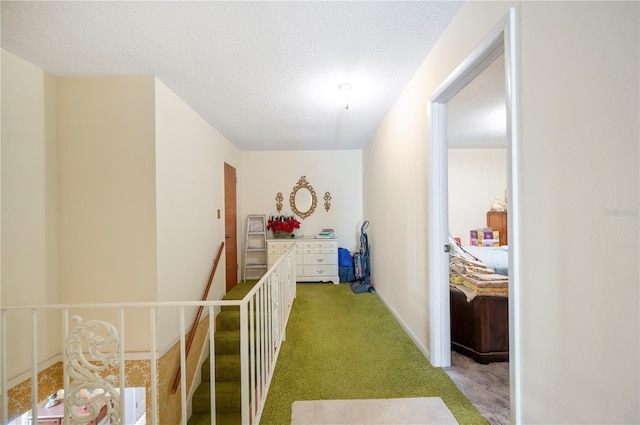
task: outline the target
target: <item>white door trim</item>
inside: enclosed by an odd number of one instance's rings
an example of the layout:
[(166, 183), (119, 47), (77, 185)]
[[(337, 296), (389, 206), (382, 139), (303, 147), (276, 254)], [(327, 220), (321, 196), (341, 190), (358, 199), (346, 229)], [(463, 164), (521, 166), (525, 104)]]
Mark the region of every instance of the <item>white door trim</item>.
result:
[(518, 210), (519, 202), (517, 166), (518, 162), (520, 137), (520, 110), (518, 100), (518, 78), (520, 74), (516, 54), (517, 36), (516, 25), (517, 9), (513, 8), (440, 86), (430, 98), (427, 106), (429, 133), (429, 236), (430, 361), (435, 366), (445, 367), (451, 365), (451, 350), (448, 254), (444, 252), (444, 247), (448, 242), (449, 231), (448, 220), (448, 188), (447, 127), (446, 104), (456, 94), (478, 75), (501, 54), (505, 55), (505, 78), (507, 122), (506, 136), (507, 140), (507, 165), (508, 183), (507, 187), (509, 248), (509, 310), (511, 423), (521, 423), (520, 398), (520, 375), (519, 336), (520, 322), (518, 314), (519, 296), (519, 217)]

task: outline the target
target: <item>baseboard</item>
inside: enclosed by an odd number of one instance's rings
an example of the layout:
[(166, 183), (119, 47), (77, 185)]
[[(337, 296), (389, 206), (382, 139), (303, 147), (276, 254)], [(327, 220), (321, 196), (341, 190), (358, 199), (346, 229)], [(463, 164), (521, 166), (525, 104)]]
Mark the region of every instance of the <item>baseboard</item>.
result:
[[(59, 353), (54, 355), (48, 359), (37, 364), (37, 374), (49, 368), (58, 363), (63, 363), (63, 358), (61, 353)], [(33, 372), (29, 369), (9, 379), (7, 384), (8, 390), (23, 382), (32, 378)]]
[(420, 343), (420, 341), (410, 329), (402, 319), (396, 311), (387, 301), (382, 292), (376, 287), (376, 292), (381, 300), (396, 319), (417, 347), (430, 362), (430, 352), (425, 346)]

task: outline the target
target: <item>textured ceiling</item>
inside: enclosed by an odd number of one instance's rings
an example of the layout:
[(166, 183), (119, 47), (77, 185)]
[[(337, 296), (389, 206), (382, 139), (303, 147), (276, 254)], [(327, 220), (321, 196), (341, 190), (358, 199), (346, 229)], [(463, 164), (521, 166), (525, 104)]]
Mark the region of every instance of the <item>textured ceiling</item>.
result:
[(501, 55), (486, 69), (466, 86), (447, 103), (447, 139), (449, 148), (506, 148), (506, 121), (505, 70), (504, 55)]
[[(237, 2), (189, 1), (167, 2), (108, 1), (102, 2), (16, 2), (2, 1), (2, 47), (57, 76), (155, 75), (241, 150), (359, 149), (363, 147), (460, 7), (462, 2), (427, 1), (385, 2)], [(348, 81), (353, 85), (347, 112), (337, 86)]]

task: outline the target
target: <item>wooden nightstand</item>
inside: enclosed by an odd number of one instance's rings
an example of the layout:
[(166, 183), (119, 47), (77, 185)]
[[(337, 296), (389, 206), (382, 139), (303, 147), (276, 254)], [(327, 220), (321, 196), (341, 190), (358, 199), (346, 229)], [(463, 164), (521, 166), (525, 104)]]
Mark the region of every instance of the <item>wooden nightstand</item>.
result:
[(508, 245), (508, 232), (507, 211), (488, 211), (487, 214), (487, 227), (491, 227), (495, 231), (500, 231), (499, 235), (500, 245)]

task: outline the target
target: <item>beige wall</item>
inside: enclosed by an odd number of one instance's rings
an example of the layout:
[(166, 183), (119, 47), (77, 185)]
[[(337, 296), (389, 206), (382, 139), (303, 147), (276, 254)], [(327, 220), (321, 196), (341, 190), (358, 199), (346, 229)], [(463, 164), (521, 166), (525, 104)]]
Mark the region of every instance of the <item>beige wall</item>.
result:
[[(59, 190), (60, 273), (63, 302), (103, 302), (144, 300), (155, 299), (156, 262), (155, 255), (155, 174), (154, 151), (154, 79), (150, 77), (110, 77), (106, 78), (59, 78), (58, 134)], [(97, 290), (106, 286), (110, 291)]]
[[(248, 214), (264, 214), (268, 217), (277, 213), (275, 196), (279, 191), (284, 195), (282, 214), (291, 215), (289, 196), (301, 177), (305, 175), (308, 182), (316, 192), (317, 202), (315, 213), (303, 220), (299, 219), (302, 227), (296, 231), (297, 234), (313, 236), (325, 228), (334, 228), (339, 241), (339, 246), (353, 251), (357, 249), (362, 221), (362, 151), (347, 150), (345, 151), (288, 151), (242, 152), (242, 172), (239, 176), (239, 181), (242, 206), (239, 216), (242, 230), (239, 249), (244, 249), (246, 218)], [(329, 191), (332, 198), (329, 212), (324, 209), (324, 194)]]
[[(155, 167), (154, 77), (103, 77), (99, 78), (58, 78), (58, 109), (59, 223), (59, 273), (61, 285), (61, 301), (66, 303), (97, 302), (156, 301)], [(148, 314), (136, 311), (127, 311), (127, 320), (135, 320), (141, 327), (127, 331), (125, 345), (127, 351), (138, 351), (148, 349), (149, 343), (145, 326), (149, 321)], [(117, 324), (116, 315), (85, 311), (80, 313), (85, 319), (100, 318)]]
[[(20, 305), (57, 303), (59, 299), (57, 242), (57, 209), (56, 114), (57, 90), (55, 77), (6, 51), (2, 50), (2, 208), (2, 262), (1, 289), (3, 305)], [(12, 378), (29, 368), (31, 358), (20, 353), (30, 352), (30, 340), (24, 336), (31, 334), (30, 316), (10, 312), (7, 317), (8, 323), (9, 368), (7, 377)], [(43, 334), (39, 347), (39, 361), (46, 361), (59, 352), (58, 345), (60, 338), (60, 322), (54, 315), (42, 314), (39, 321)]]
[[(522, 133), (521, 191), (522, 253), (521, 350), (523, 370), (523, 418), (543, 422), (640, 422), (639, 307), (639, 278), (637, 265), (639, 256), (639, 108), (639, 3), (588, 3), (526, 4), (522, 6)], [(544, 280), (535, 272), (540, 264), (547, 265)], [(545, 246), (534, 242), (541, 236), (555, 242)], [(591, 243), (594, 232), (598, 238), (598, 244)]]
[[(516, 302), (520, 319), (518, 352), (521, 357), (520, 408), (522, 423), (635, 423), (639, 422), (639, 325), (638, 214), (639, 203), (638, 64), (638, 3), (596, 2), (524, 2), (518, 6), (517, 28), (521, 123), (520, 136), (519, 178), (514, 184), (519, 188), (520, 269), (513, 271), (520, 276), (521, 295)], [(469, 2), (461, 10), (374, 135), (364, 153), (364, 212), (372, 221), (371, 232), (377, 243), (372, 264), (394, 264), (394, 268), (373, 267), (377, 289), (425, 349), (429, 348), (427, 220), (427, 159), (428, 132), (426, 107), (429, 96), (508, 11), (509, 2)], [(407, 210), (406, 225), (398, 224), (393, 230), (375, 224), (400, 213), (400, 205)], [(408, 232), (409, 222), (415, 229), (416, 236)], [(413, 187), (405, 194), (397, 187)]]
[[(224, 162), (234, 166), (239, 174), (240, 153), (233, 145), (160, 81), (156, 79), (156, 157), (157, 235), (158, 301), (201, 300), (220, 244), (224, 240)], [(178, 320), (174, 310), (159, 309), (159, 346), (163, 351), (173, 343), (178, 333)], [(222, 255), (209, 295), (210, 300), (220, 299), (225, 293), (225, 263)], [(186, 317), (189, 324), (193, 321), (194, 311)], [(217, 217), (217, 210), (221, 210), (221, 217)]]
[(448, 155), (449, 230), (452, 236), (460, 238), (463, 245), (470, 245), (470, 230), (485, 227), (486, 223), (486, 214), (491, 208), (496, 198), (503, 201), (507, 185), (507, 156), (506, 149), (448, 149)]
[[(3, 305), (200, 299), (219, 243), (224, 237), (224, 217), (217, 219), (216, 209), (224, 210), (223, 162), (239, 167), (239, 151), (159, 81), (152, 77), (56, 78), (6, 51), (2, 51), (3, 157), (3, 262), (2, 287)], [(30, 364), (30, 339), (23, 337), (31, 332), (28, 317), (20, 316), (10, 322), (9, 339), (11, 347), (9, 377), (18, 379)], [(127, 309), (126, 320), (141, 325), (126, 331), (126, 352), (147, 351), (151, 342), (145, 330), (149, 313)], [(41, 362), (50, 361), (60, 352), (59, 319), (44, 314), (41, 319), (45, 343), (40, 342)], [(177, 318), (168, 319), (167, 311), (159, 310), (158, 345), (161, 354), (177, 339)], [(209, 299), (219, 299), (224, 292), (224, 260), (220, 265)], [(74, 309), (85, 319), (100, 318), (117, 324), (117, 314)]]
[[(223, 137), (162, 83), (152, 77), (122, 77), (101, 79), (61, 79), (60, 127), (69, 119), (67, 130), (70, 135), (60, 136), (60, 157), (69, 159), (60, 165), (65, 172), (60, 179), (62, 205), (67, 194), (62, 188), (68, 183), (70, 193), (69, 210), (61, 210), (68, 228), (61, 226), (62, 241), (71, 240), (75, 245), (68, 252), (77, 261), (81, 245), (84, 249), (81, 268), (73, 264), (74, 278), (63, 286), (65, 291), (83, 291), (86, 285), (77, 283), (81, 274), (99, 273), (98, 285), (112, 287), (111, 295), (95, 301), (132, 301), (143, 300), (172, 301), (201, 299), (219, 243), (224, 239), (224, 219), (217, 219), (216, 209), (224, 210), (223, 162), (238, 163), (238, 151)], [(176, 341), (179, 321), (176, 309), (158, 309), (158, 347), (161, 354)], [(219, 299), (224, 293), (224, 263), (220, 263), (209, 299)], [(128, 330), (128, 349), (135, 351), (149, 346), (149, 339)], [(146, 313), (131, 311), (137, 323), (149, 323)], [(100, 136), (88, 135), (96, 127), (104, 132)], [(187, 312), (187, 324), (195, 315), (195, 311)], [(65, 264), (62, 258), (66, 245), (61, 243), (61, 265)], [(96, 250), (85, 250), (95, 240)], [(121, 116), (113, 111), (125, 111)]]

